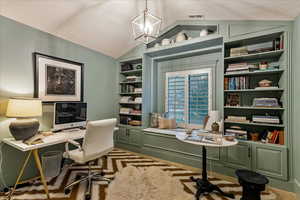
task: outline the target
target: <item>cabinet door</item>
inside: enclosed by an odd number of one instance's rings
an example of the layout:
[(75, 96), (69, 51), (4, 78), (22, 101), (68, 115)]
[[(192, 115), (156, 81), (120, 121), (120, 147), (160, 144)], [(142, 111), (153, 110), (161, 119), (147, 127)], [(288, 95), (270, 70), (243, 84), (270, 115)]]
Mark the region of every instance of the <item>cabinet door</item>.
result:
[(128, 132), (128, 142), (130, 145), (139, 146), (137, 147), (141, 146), (141, 130), (135, 129), (129, 129)]
[(119, 127), (119, 128), (116, 139), (118, 143), (119, 142), (122, 143), (126, 143), (126, 145), (129, 141), (128, 132), (126, 128), (124, 127)]
[(239, 168), (250, 169), (251, 167), (251, 145), (246, 143), (240, 142), (236, 145), (231, 147), (223, 148), (222, 151), (222, 160), (224, 161), (224, 165), (233, 168)]
[(253, 170), (259, 173), (263, 174), (267, 176), (284, 180), (288, 180), (288, 174), (287, 147), (283, 146), (275, 145), (253, 144), (252, 147), (253, 166)]

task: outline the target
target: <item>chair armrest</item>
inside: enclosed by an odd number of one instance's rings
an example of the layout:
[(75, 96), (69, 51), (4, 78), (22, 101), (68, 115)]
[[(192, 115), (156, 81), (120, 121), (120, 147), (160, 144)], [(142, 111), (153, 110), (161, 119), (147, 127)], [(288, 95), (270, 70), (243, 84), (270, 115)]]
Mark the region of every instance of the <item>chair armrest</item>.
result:
[(68, 156), (69, 154), (69, 144), (71, 144), (75, 146), (80, 150), (78, 151), (82, 151), (82, 147), (81, 147), (80, 143), (76, 142), (77, 141), (71, 140), (69, 138), (65, 144), (65, 151)]

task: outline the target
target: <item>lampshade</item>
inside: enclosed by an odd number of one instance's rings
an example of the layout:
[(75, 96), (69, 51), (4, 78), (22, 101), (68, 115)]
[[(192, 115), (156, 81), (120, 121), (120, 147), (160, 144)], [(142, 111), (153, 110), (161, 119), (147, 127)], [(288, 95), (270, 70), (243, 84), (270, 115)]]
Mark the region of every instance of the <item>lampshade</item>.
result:
[(149, 43), (151, 39), (155, 39), (158, 36), (160, 29), (162, 21), (160, 18), (153, 15), (149, 13), (148, 7), (147, 4), (147, 0), (146, 1), (146, 7), (144, 11), (139, 16), (135, 17), (132, 21), (132, 25), (133, 33), (135, 40), (141, 41), (147, 44), (148, 43)]
[(37, 99), (27, 98), (29, 99), (23, 98), (13, 98), (8, 100), (6, 115), (7, 117), (14, 118), (27, 118), (38, 117), (42, 115), (42, 104), (41, 100)]

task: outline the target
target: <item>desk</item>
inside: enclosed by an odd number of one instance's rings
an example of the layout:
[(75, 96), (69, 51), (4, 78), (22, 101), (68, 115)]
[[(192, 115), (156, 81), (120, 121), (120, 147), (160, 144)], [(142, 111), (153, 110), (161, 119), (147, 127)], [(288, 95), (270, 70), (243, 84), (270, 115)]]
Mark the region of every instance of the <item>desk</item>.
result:
[(179, 132), (180, 133), (176, 133), (176, 138), (181, 141), (183, 142), (202, 146), (202, 178), (200, 179), (195, 179), (194, 177), (190, 177), (192, 181), (196, 182), (197, 191), (195, 195), (196, 199), (199, 200), (200, 196), (203, 194), (210, 193), (214, 191), (218, 192), (224, 196), (231, 198), (234, 198), (234, 195), (223, 192), (219, 187), (209, 182), (207, 175), (207, 152), (206, 147), (218, 147), (216, 148), (224, 147), (228, 147), (236, 145), (239, 142), (236, 140), (232, 141), (228, 141), (223, 137), (221, 138), (222, 140), (221, 144), (217, 144), (194, 141), (186, 140), (187, 135), (185, 133)]
[[(65, 131), (54, 133), (53, 135), (47, 136), (43, 139), (43, 143), (32, 145), (28, 145), (24, 143), (21, 141), (17, 141), (13, 138), (7, 138), (3, 139), (3, 142), (19, 150), (24, 152), (28, 152), (21, 169), (13, 189), (9, 195), (9, 199), (11, 198), (21, 178), (28, 163), (29, 159), (31, 156), (33, 154), (36, 165), (39, 171), (41, 180), (44, 186), (44, 189), (48, 199), (50, 199), (47, 183), (44, 175), (38, 151), (41, 148), (50, 146), (67, 142), (69, 140), (75, 140), (84, 138), (86, 131), (84, 130), (77, 130), (75, 131)], [(115, 128), (114, 131), (118, 130), (118, 128)]]

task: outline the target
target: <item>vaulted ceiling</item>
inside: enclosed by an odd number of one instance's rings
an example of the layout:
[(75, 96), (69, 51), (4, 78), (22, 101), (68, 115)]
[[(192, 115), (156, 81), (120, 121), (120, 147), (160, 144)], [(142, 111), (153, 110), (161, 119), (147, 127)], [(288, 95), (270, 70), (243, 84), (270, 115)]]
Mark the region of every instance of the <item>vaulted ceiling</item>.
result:
[[(130, 26), (131, 19), (142, 11), (145, 6), (145, 0), (0, 0), (0, 14), (7, 17), (41, 30), (55, 35), (81, 45), (111, 56), (116, 58), (138, 44), (132, 38)], [(163, 28), (172, 24), (177, 20), (181, 20), (188, 19), (188, 15), (199, 14), (205, 15), (205, 19), (212, 20), (293, 20), (300, 12), (300, 0), (199, 0), (148, 0), (150, 12), (163, 18)]]

